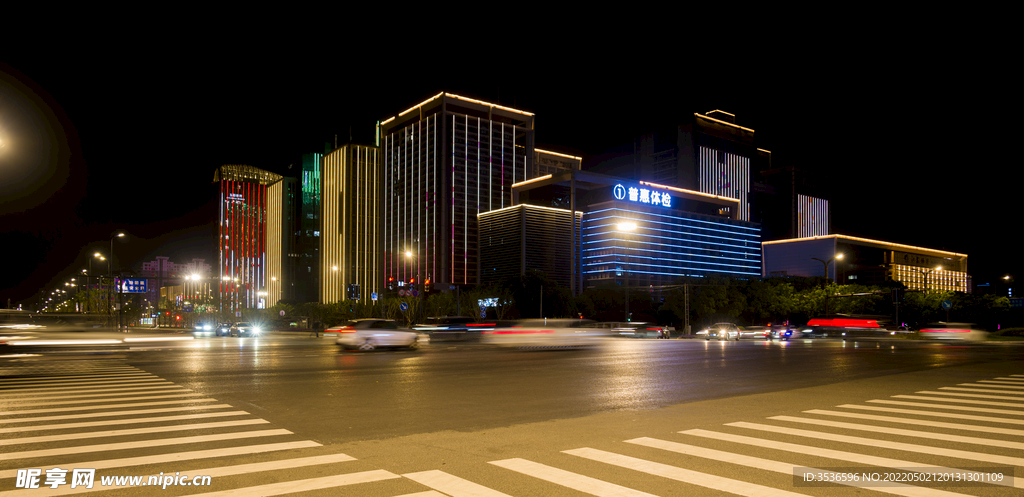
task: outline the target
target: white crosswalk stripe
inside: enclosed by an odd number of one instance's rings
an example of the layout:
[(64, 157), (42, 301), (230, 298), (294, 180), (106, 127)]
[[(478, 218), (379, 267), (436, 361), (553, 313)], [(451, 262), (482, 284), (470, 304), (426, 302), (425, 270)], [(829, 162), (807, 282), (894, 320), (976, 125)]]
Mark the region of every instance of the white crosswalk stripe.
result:
[[(972, 464), (1024, 469), (1024, 457), (1013, 456), (1024, 448), (1024, 391), (1024, 375), (1013, 375), (891, 397), (805, 410), (798, 415), (772, 415), (763, 424), (743, 421), (725, 423), (721, 430), (685, 429), (672, 436), (681, 440), (642, 437), (619, 441), (615, 451), (586, 447), (567, 450), (553, 449), (543, 462), (516, 457), (486, 462), (496, 471), (531, 480), (531, 488), (548, 485), (552, 495), (573, 492), (605, 497), (647, 497), (666, 484), (675, 490), (662, 494), (699, 493), (701, 489), (753, 497), (791, 497), (804, 494), (790, 479), (780, 480), (780, 474), (792, 477), (801, 469), (831, 474), (836, 468), (810, 468), (785, 459), (792, 457), (826, 459), (842, 466), (934, 473), (979, 472)], [(127, 380), (119, 374), (145, 373), (133, 368), (103, 371), (103, 379), (79, 372), (70, 384), (67, 377), (16, 379), (18, 383), (0, 381), (0, 394), (5, 410), (0, 413), (0, 447), (26, 450), (0, 453), (0, 478), (14, 478), (21, 460), (62, 457), (68, 460), (47, 467), (85, 467), (105, 470), (190, 461), (210, 461), (253, 454), (300, 451), (289, 456), (266, 457), (257, 462), (187, 470), (188, 474), (225, 478), (220, 486), (188, 488), (192, 495), (215, 496), (296, 494), (306, 492), (358, 494), (378, 482), (404, 480), (406, 486), (421, 485), (423, 490), (404, 489), (387, 494), (374, 490), (366, 493), (404, 497), (508, 497), (515, 480), (500, 491), (452, 471), (433, 470), (404, 473), (363, 467), (353, 471), (333, 464), (356, 460), (345, 454), (309, 454), (321, 447), (318, 442), (297, 439), (291, 431), (282, 428), (256, 429), (267, 421), (154, 376)], [(909, 497), (948, 497), (969, 495), (950, 489), (895, 483), (866, 490)], [(625, 470), (658, 477), (650, 488), (636, 489), (621, 480)], [(75, 456), (123, 451), (138, 450), (127, 457), (75, 460)], [(312, 468), (293, 477), (257, 478), (264, 472)], [(203, 430), (210, 433), (160, 439), (160, 433)], [(65, 486), (39, 495), (66, 495), (83, 491)], [(657, 452), (689, 457), (658, 462)], [(29, 495), (27, 489), (0, 491), (0, 496)], [(1024, 478), (1006, 480), (1004, 484), (1024, 489)], [(713, 462), (711, 471), (686, 468), (699, 458), (701, 469)], [(83, 445), (46, 447), (76, 440), (89, 440)], [(132, 485), (97, 486), (90, 491), (112, 490)], [(829, 431), (802, 430), (795, 425), (821, 426)], [(570, 466), (566, 456), (588, 460)], [(599, 471), (601, 464), (615, 467), (614, 471)], [(913, 461), (916, 454), (931, 463)], [(119, 436), (141, 439), (129, 443)], [(703, 447), (683, 442), (699, 440)], [(758, 452), (742, 452), (742, 445)], [(989, 436), (968, 436), (970, 431)], [(917, 441), (934, 440), (937, 446)]]

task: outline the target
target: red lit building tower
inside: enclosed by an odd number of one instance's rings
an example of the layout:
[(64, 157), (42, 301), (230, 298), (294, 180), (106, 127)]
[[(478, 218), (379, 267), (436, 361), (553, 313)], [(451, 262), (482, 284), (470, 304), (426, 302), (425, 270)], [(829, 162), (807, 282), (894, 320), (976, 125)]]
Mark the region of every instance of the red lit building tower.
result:
[(220, 182), (219, 273), (219, 291), (221, 312), (234, 312), (241, 310), (267, 307), (267, 233), (268, 211), (268, 185), (282, 179), (280, 175), (246, 165), (223, 165), (215, 171), (214, 182)]

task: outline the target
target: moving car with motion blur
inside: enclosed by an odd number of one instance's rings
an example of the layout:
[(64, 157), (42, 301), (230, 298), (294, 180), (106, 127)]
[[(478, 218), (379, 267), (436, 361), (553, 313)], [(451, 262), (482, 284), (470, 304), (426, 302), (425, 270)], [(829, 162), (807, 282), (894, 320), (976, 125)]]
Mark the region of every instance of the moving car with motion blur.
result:
[(741, 336), (741, 330), (736, 324), (730, 323), (716, 323), (698, 332), (697, 335), (701, 335), (707, 340), (714, 338), (721, 340), (739, 340)]
[(262, 335), (263, 331), (260, 326), (249, 322), (237, 322), (230, 327), (229, 332), (229, 336), (246, 337), (257, 337)]
[(552, 348), (579, 348), (597, 345), (613, 336), (617, 336), (617, 332), (610, 328), (602, 327), (590, 320), (572, 319), (527, 319), (500, 323), (492, 329), (482, 331), (482, 343), (506, 347), (535, 349)]
[(338, 326), (328, 328), (324, 330), (324, 337), (336, 337), (336, 343), (346, 350), (372, 351), (378, 348), (404, 348), (415, 349), (419, 348), (418, 333), (405, 329), (400, 329), (394, 320), (372, 318), (350, 321)]
[(987, 337), (987, 331), (980, 329), (976, 324), (970, 323), (939, 322), (926, 325), (921, 328), (918, 332), (920, 338), (925, 339), (952, 340), (963, 340), (970, 341), (985, 340)]

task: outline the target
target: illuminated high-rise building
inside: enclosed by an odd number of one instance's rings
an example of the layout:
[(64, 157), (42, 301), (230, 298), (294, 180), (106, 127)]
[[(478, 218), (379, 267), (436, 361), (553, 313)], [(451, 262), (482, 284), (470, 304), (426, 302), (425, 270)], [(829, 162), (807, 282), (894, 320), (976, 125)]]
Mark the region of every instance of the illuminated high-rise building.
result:
[(298, 202), (298, 180), (290, 177), (282, 177), (268, 186), (267, 195), (267, 221), (266, 236), (267, 258), (265, 282), (266, 286), (264, 305), (273, 306), (283, 299), (295, 300), (296, 267), (291, 256), (296, 248), (296, 241)]
[(379, 159), (380, 153), (377, 147), (351, 144), (346, 144), (322, 157), (317, 173), (320, 181), (319, 190), (321, 210), (318, 214), (322, 227), (317, 235), (320, 241), (319, 280), (320, 284), (319, 297), (324, 304), (352, 300), (369, 303), (373, 293), (382, 291), (383, 285), (379, 247), (382, 194)]
[[(246, 165), (223, 165), (215, 171), (214, 182), (220, 183), (219, 272), (220, 279), (219, 290), (222, 311), (234, 312), (244, 309), (265, 307), (267, 302), (268, 186), (280, 180), (280, 175)], [(269, 243), (279, 243), (270, 239)]]
[(512, 206), (512, 185), (534, 176), (534, 115), (529, 112), (447, 93), (440, 93), (378, 124), (378, 134), (382, 169), (381, 180), (382, 238), (381, 265), (383, 276), (401, 282), (432, 280), (434, 287), (448, 291), (450, 285), (474, 285), (479, 283), (478, 214)]

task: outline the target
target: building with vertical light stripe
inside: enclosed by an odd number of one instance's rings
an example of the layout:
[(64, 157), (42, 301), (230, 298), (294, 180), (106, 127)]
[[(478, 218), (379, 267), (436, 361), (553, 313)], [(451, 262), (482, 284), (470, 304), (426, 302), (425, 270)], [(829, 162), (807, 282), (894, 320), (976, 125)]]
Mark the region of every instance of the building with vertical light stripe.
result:
[(233, 312), (266, 306), (268, 186), (280, 180), (280, 175), (247, 165), (223, 165), (216, 170), (213, 182), (220, 183), (219, 272), (220, 279), (219, 292), (222, 312)]
[(319, 234), (320, 302), (325, 303), (354, 300), (369, 304), (372, 294), (383, 290), (383, 278), (380, 268), (381, 205), (386, 204), (381, 197), (383, 191), (380, 170), (380, 152), (377, 147), (351, 144), (347, 144), (323, 156), (319, 170), (321, 211), (319, 217), (323, 224)]
[(378, 136), (382, 165), (381, 203), (383, 216), (381, 266), (384, 277), (401, 283), (431, 279), (436, 288), (447, 290), (452, 285), (479, 285), (478, 214), (512, 206), (512, 185), (534, 175), (534, 115), (528, 112), (449, 93), (440, 93), (378, 124)]
[(273, 306), (283, 299), (294, 299), (295, 266), (287, 255), (294, 249), (296, 239), (295, 234), (298, 223), (295, 215), (298, 210), (297, 200), (298, 181), (294, 178), (284, 177), (267, 186), (267, 204), (266, 253), (267, 257), (266, 282), (266, 307)]

